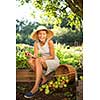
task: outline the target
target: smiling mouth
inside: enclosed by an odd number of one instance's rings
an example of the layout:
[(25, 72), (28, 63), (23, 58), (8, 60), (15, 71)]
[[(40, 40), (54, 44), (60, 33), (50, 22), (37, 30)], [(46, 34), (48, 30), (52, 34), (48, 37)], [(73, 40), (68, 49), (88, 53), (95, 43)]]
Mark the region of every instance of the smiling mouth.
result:
[(41, 38), (39, 39), (44, 40), (46, 38)]

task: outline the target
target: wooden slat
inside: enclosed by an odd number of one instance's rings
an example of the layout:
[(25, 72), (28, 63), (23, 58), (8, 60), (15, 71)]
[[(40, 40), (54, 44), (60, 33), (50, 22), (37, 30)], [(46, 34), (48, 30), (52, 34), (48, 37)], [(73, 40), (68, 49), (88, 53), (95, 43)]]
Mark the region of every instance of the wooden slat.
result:
[(26, 79), (22, 80), (20, 79), (18, 80), (17, 78), (16, 82), (34, 82), (36, 80), (30, 80)]
[(17, 75), (17, 78), (22, 77), (35, 77), (35, 75), (31, 74), (32, 75), (25, 74), (27, 75)]

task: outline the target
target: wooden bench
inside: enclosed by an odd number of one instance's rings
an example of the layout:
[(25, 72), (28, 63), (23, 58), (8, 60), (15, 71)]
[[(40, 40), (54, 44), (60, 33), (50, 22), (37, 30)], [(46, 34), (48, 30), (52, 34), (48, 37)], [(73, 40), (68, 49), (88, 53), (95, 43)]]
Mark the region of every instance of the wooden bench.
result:
[[(75, 79), (76, 75), (76, 71), (74, 67), (70, 65), (66, 64), (63, 64), (59, 65), (57, 69), (55, 69), (57, 70), (47, 75), (48, 78), (51, 79), (54, 77), (61, 76), (68, 76), (70, 80), (71, 80)], [(16, 82), (34, 82), (35, 80), (35, 73), (29, 69), (20, 69), (16, 71)]]
[(16, 82), (34, 82), (35, 78), (35, 74), (32, 70), (31, 72), (30, 69), (17, 69), (16, 74)]

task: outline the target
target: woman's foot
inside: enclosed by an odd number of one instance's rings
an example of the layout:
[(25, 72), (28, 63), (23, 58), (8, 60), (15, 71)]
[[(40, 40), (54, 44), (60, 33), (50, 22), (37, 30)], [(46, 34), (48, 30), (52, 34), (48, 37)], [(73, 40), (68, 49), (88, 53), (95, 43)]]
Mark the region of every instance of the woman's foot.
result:
[(31, 92), (29, 92), (25, 94), (24, 97), (27, 98), (31, 98), (35, 95)]
[(35, 90), (30, 90), (32, 91), (27, 93), (23, 96), (26, 98), (32, 98), (38, 91), (38, 89), (33, 89)]
[(47, 79), (43, 79), (41, 83), (42, 86), (43, 84), (47, 83)]

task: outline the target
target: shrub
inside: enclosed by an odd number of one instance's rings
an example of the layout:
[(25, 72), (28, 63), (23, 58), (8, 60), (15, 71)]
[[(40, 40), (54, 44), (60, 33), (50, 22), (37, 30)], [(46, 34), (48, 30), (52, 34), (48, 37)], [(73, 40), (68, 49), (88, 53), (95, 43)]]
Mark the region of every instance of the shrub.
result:
[[(75, 67), (77, 70), (81, 68), (81, 70), (83, 65), (82, 60), (83, 56), (82, 51), (82, 47), (71, 47), (68, 45), (66, 46), (65, 44), (61, 45), (60, 43), (56, 43), (55, 46), (55, 52), (58, 57), (60, 60), (60, 64), (69, 64)], [(16, 47), (16, 66), (17, 70), (19, 68), (28, 68), (29, 66), (27, 62), (28, 59), (25, 55), (25, 51), (28, 51), (32, 53), (33, 54), (34, 53), (33, 48), (33, 47), (28, 45), (22, 44), (17, 44)]]
[(77, 68), (82, 66), (82, 57), (83, 59), (82, 55), (83, 57), (82, 51), (82, 47), (70, 47), (69, 49), (69, 44), (67, 47), (64, 43), (62, 46), (59, 42), (58, 45), (56, 42), (55, 46), (56, 54), (60, 60), (60, 64), (68, 64), (72, 65)]
[(29, 66), (27, 62), (27, 57), (25, 55), (25, 51), (29, 51), (29, 52), (33, 53), (33, 47), (29, 46), (30, 45), (21, 44), (17, 44), (16, 47), (16, 66), (17, 70), (19, 68), (28, 68)]

